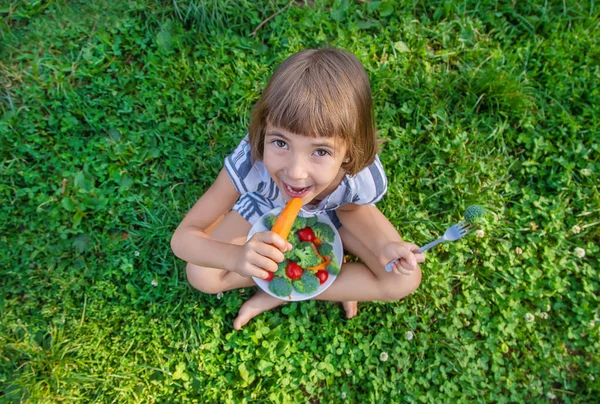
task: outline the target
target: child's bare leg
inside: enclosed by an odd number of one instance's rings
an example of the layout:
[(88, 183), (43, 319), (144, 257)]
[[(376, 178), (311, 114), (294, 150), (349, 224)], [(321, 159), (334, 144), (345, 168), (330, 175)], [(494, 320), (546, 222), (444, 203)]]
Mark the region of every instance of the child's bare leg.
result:
[[(357, 301), (343, 301), (342, 305), (345, 311), (347, 320), (348, 319), (350, 319), (356, 316), (358, 307), (357, 306)], [(345, 254), (343, 258), (342, 264), (346, 264), (346, 259)]]
[[(188, 280), (193, 287), (205, 293), (214, 294), (225, 291), (235, 289), (246, 287), (255, 286), (254, 282), (251, 278), (243, 277), (237, 273), (221, 269), (214, 268), (202, 267), (188, 263), (186, 268), (186, 272)], [(242, 245), (244, 244), (251, 225), (235, 211), (231, 211), (206, 231), (216, 240)]]
[[(415, 290), (419, 286), (421, 279), (421, 272), (418, 268), (410, 275), (400, 275), (388, 273), (373, 254), (358, 240), (342, 228), (340, 233), (346, 250), (361, 259), (364, 263), (347, 263), (343, 264), (341, 273), (333, 284), (324, 292), (315, 298), (317, 300), (338, 301), (342, 302), (348, 319), (354, 317), (357, 313), (357, 301), (366, 301), (385, 300), (392, 301), (401, 299)], [(242, 305), (238, 315), (234, 322), (234, 328), (238, 330), (257, 315), (286, 303), (285, 301), (273, 297), (260, 290), (256, 295)]]
[(421, 280), (421, 272), (419, 268), (413, 271), (412, 275), (400, 275), (386, 272), (384, 267), (373, 253), (369, 250), (357, 239), (342, 227), (339, 232), (344, 244), (344, 248), (359, 258), (363, 263), (348, 263), (343, 265), (340, 274), (334, 283), (324, 292), (315, 298), (319, 300), (339, 301), (343, 302), (384, 300), (391, 301), (402, 299), (418, 288)]
[[(214, 294), (224, 291), (246, 287), (257, 286), (251, 278), (244, 277), (235, 272), (214, 268), (203, 267), (187, 263), (186, 271), (188, 280), (193, 287), (205, 293)], [(236, 212), (232, 211), (206, 231), (215, 239), (241, 245), (245, 243), (251, 225)], [(285, 303), (284, 301), (274, 298), (260, 290), (256, 295), (243, 304), (234, 323), (234, 328), (238, 330), (256, 315)]]

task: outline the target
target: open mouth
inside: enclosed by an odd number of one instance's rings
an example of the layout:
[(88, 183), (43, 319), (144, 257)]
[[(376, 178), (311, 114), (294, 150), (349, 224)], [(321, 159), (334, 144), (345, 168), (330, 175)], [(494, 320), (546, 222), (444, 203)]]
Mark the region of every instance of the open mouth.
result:
[(285, 183), (283, 183), (282, 182), (284, 191), (291, 197), (294, 198), (301, 198), (307, 195), (311, 187), (293, 187)]

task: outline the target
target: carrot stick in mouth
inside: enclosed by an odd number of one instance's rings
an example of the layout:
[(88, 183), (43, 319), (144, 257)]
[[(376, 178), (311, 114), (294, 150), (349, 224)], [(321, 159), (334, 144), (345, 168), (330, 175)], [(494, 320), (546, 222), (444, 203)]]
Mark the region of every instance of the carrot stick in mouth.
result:
[(277, 218), (271, 230), (275, 233), (281, 236), (286, 242), (293, 225), (299, 213), (302, 206), (302, 200), (299, 198), (294, 198), (288, 202), (280, 214)]

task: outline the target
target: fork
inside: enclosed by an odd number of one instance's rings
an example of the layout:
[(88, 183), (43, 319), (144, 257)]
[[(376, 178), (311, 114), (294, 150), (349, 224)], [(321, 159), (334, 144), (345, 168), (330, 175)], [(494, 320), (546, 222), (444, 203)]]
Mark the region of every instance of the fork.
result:
[[(429, 243), (414, 252), (420, 253), (424, 252), (445, 241), (455, 241), (470, 233), (474, 228), (464, 221), (462, 221), (448, 228), (443, 235), (443, 236), (434, 241)], [(396, 262), (399, 259), (396, 259), (389, 262), (385, 267), (387, 272), (392, 272), (392, 264)]]

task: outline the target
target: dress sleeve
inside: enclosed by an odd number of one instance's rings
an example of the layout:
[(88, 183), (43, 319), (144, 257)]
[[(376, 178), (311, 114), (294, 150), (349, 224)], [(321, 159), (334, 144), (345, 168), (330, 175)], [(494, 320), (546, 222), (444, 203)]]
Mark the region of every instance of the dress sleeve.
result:
[(355, 176), (351, 178), (351, 187), (353, 188), (352, 203), (361, 205), (374, 204), (380, 201), (386, 193), (388, 184), (386, 175), (378, 155), (372, 164), (361, 171)]
[(248, 140), (248, 136), (246, 136), (231, 154), (225, 158), (224, 166), (235, 188), (239, 194), (243, 194), (256, 191), (262, 181), (261, 174), (255, 164), (253, 164), (251, 157), (251, 148)]

